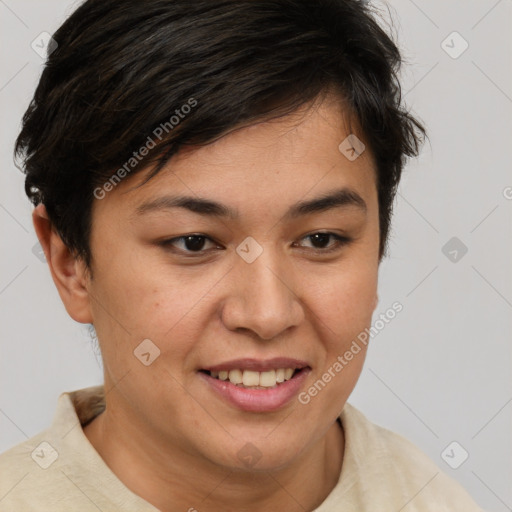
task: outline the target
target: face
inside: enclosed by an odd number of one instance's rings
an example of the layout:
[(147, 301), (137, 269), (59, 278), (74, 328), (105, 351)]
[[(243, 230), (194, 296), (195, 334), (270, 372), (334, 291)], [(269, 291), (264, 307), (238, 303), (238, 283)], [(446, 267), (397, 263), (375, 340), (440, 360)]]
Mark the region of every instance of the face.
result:
[[(290, 463), (322, 437), (335, 421), (360, 375), (365, 355), (365, 346), (339, 369), (336, 364), (363, 330), (369, 326), (376, 301), (379, 255), (378, 208), (375, 169), (369, 150), (351, 161), (337, 148), (350, 132), (344, 128), (342, 106), (334, 99), (327, 99), (311, 108), (280, 119), (242, 128), (209, 145), (180, 153), (157, 175), (139, 188), (146, 174), (139, 173), (122, 182), (93, 206), (91, 242), (93, 279), (87, 283), (90, 313), (101, 345), (107, 391), (107, 404), (117, 417), (158, 443), (224, 467), (244, 467), (243, 450), (257, 454), (259, 469), (273, 469)], [(241, 381), (263, 389), (246, 389), (235, 383)], [(333, 194), (332, 202), (319, 201)]]

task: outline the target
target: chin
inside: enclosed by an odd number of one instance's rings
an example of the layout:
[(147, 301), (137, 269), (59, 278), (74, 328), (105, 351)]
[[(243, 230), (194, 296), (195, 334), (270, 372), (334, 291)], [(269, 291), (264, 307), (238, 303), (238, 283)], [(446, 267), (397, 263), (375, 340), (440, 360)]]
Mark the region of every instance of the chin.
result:
[(296, 442), (291, 442), (290, 437), (281, 435), (279, 439), (272, 439), (265, 434), (258, 437), (243, 436), (245, 440), (233, 438), (221, 453), (216, 453), (213, 461), (217, 464), (234, 471), (247, 472), (256, 472), (276, 471), (284, 468), (293, 463), (300, 455), (303, 451), (305, 447), (303, 440), (296, 439)]

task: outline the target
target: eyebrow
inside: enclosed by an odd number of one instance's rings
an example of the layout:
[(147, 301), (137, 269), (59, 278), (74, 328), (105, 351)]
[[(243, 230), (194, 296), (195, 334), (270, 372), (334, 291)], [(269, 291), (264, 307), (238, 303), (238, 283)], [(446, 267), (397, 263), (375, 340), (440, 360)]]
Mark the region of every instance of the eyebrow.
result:
[[(219, 217), (235, 219), (239, 218), (238, 211), (218, 202), (208, 199), (189, 196), (163, 196), (143, 203), (136, 208), (136, 214), (140, 216), (149, 212), (160, 211), (175, 208), (183, 208), (198, 214), (215, 217)], [(291, 219), (314, 213), (327, 211), (336, 208), (355, 208), (366, 214), (367, 206), (364, 200), (355, 190), (347, 188), (342, 188), (312, 199), (300, 201), (290, 207), (284, 217)]]

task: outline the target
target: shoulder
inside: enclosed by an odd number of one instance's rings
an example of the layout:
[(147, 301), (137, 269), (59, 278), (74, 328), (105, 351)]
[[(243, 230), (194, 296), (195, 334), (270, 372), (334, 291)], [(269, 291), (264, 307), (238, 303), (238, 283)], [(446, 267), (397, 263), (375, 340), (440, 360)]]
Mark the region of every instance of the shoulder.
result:
[[(122, 486), (113, 476), (83, 434), (82, 425), (101, 410), (103, 392), (101, 386), (60, 394), (55, 415), (51, 426), (35, 436), (0, 454), (0, 512), (22, 511), (26, 512), (48, 510), (55, 512), (62, 512), (71, 510), (92, 511), (97, 512), (99, 505), (104, 505), (106, 510), (118, 510), (112, 504), (116, 497), (126, 495)], [(127, 506), (125, 510), (135, 510)]]
[(58, 470), (59, 453), (55, 448), (56, 443), (50, 430), (45, 430), (37, 435), (17, 445), (0, 455), (0, 511), (22, 510), (27, 511), (35, 510), (35, 496), (41, 506), (50, 505), (56, 499), (55, 492), (62, 492), (66, 488), (62, 479), (65, 474)]
[[(442, 471), (425, 453), (404, 437), (369, 421), (359, 410), (347, 403), (340, 417), (345, 433), (346, 445), (344, 463), (341, 477), (346, 476), (348, 486), (376, 497), (375, 504), (383, 501), (399, 509), (407, 505), (407, 510), (419, 512), (435, 510), (439, 512), (483, 512), (461, 485)], [(354, 472), (356, 477), (349, 475)], [(343, 475), (344, 469), (348, 474)]]

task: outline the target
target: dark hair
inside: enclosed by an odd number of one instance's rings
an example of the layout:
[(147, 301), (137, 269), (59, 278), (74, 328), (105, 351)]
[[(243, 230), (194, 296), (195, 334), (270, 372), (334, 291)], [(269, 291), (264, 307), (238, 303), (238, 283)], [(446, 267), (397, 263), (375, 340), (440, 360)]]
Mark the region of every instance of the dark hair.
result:
[[(15, 155), (22, 158), (26, 175), (25, 190), (34, 205), (44, 202), (52, 224), (68, 247), (90, 267), (91, 211), (97, 188), (111, 180), (117, 168), (119, 179), (133, 169), (133, 174), (151, 162), (157, 164), (149, 177), (153, 177), (182, 146), (208, 143), (238, 127), (289, 114), (333, 87), (348, 107), (375, 159), (380, 217), (380, 258), (385, 254), (393, 203), (406, 156), (416, 156), (425, 132), (420, 123), (403, 107), (398, 76), (401, 58), (398, 48), (378, 23), (367, 2), (349, 0), (89, 0), (82, 4), (53, 35), (57, 46), (48, 58), (32, 102), (23, 117), (23, 126), (16, 142)], [(145, 146), (153, 146), (139, 167), (133, 152)]]

